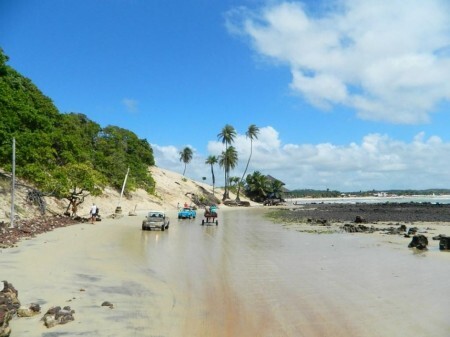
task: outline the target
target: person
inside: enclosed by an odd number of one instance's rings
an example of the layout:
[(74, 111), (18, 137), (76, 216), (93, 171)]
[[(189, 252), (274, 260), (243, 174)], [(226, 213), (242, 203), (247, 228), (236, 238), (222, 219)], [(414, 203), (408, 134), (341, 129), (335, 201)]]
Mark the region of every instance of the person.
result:
[(72, 206), (72, 217), (76, 217), (77, 215), (77, 205), (75, 201)]
[(188, 208), (189, 207), (186, 201), (184, 204), (184, 208)]
[(97, 206), (93, 203), (90, 211), (91, 219), (91, 223), (93, 224), (96, 219), (97, 211)]

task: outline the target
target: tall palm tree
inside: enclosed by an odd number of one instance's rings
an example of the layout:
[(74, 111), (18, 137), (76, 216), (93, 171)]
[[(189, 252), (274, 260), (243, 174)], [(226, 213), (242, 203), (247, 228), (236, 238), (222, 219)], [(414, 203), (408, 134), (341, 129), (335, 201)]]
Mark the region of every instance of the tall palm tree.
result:
[(213, 196), (214, 194), (215, 182), (215, 178), (213, 166), (218, 163), (218, 159), (216, 156), (212, 155), (211, 155), (209, 156), (208, 156), (205, 162), (205, 164), (207, 164), (211, 166), (212, 181), (213, 191)]
[(246, 137), (251, 140), (250, 141), (250, 154), (244, 171), (237, 189), (236, 201), (240, 201), (239, 194), (240, 196), (240, 188), (244, 179), (246, 173), (252, 156), (252, 151), (253, 139), (257, 139), (260, 130), (259, 129), (255, 124), (251, 124), (246, 132)]
[(223, 200), (229, 198), (229, 187), (228, 189), (229, 181), (229, 177), (230, 171), (236, 167), (238, 160), (238, 155), (236, 150), (233, 146), (229, 146), (219, 157), (219, 165), (224, 168), (225, 176), (226, 178), (225, 183), (225, 187), (226, 191), (224, 193)]
[[(225, 144), (225, 149), (224, 153), (227, 153), (228, 148), (233, 142), (237, 134), (235, 129), (232, 125), (226, 124), (222, 129), (221, 131), (217, 136), (220, 141), (224, 144)], [(221, 165), (224, 169), (225, 181), (225, 187), (223, 196), (223, 200), (225, 200), (229, 198), (227, 169), (229, 169), (229, 165), (225, 162)], [(226, 161), (226, 156), (224, 158)]]
[(191, 148), (190, 147), (186, 147), (181, 151), (179, 152), (180, 156), (180, 162), (181, 160), (184, 164), (184, 166), (183, 177), (185, 174), (187, 164), (191, 161), (193, 156), (193, 152)]

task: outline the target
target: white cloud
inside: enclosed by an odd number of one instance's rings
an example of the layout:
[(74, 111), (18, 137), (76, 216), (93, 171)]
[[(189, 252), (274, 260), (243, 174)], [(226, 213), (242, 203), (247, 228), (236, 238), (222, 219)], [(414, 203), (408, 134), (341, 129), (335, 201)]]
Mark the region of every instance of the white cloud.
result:
[(126, 108), (127, 112), (129, 112), (134, 113), (138, 111), (138, 103), (136, 100), (128, 98), (124, 98), (122, 101), (122, 103)]
[[(343, 191), (357, 191), (361, 190), (402, 188), (415, 189), (446, 187), (450, 184), (450, 172), (448, 168), (448, 159), (450, 155), (450, 143), (445, 143), (437, 136), (426, 137), (425, 133), (419, 133), (409, 142), (396, 140), (386, 135), (376, 134), (368, 134), (358, 143), (354, 142), (344, 146), (339, 146), (328, 143), (314, 144), (283, 144), (276, 130), (270, 126), (261, 128), (258, 139), (253, 141), (253, 154), (248, 173), (258, 170), (264, 174), (269, 174), (282, 180), (291, 189), (299, 188), (332, 189)], [(157, 165), (181, 173), (184, 165), (179, 161), (179, 149), (172, 146), (163, 147), (152, 144)], [(207, 182), (211, 184), (210, 167), (205, 164), (206, 157), (199, 154), (194, 149), (194, 156), (186, 171), (186, 177), (201, 181), (203, 177), (207, 177)], [(237, 135), (234, 145), (239, 152), (239, 163), (231, 176), (242, 176), (250, 151), (249, 140), (243, 135)], [(223, 143), (211, 140), (208, 144), (208, 154), (219, 155), (223, 150)], [(223, 184), (223, 173), (217, 165), (215, 169), (218, 184)]]
[(321, 15), (311, 15), (306, 5), (300, 2), (283, 2), (264, 8), (258, 12), (252, 12), (247, 9), (235, 9), (228, 13), (227, 22), (230, 32), (249, 37), (256, 52), (269, 59), (289, 66), (292, 73), (291, 88), (319, 108), (329, 108), (339, 103), (355, 109), (360, 118), (394, 123), (415, 124), (429, 121), (429, 116), (440, 102), (450, 100), (450, 10), (450, 2), (443, 0), (334, 0)]

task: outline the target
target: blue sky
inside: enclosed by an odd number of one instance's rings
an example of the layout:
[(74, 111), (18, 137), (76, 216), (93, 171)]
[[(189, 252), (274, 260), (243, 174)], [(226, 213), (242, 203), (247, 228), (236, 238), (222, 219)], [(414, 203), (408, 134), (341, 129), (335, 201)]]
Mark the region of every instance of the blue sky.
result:
[(241, 176), (249, 153), (249, 143), (244, 134), (249, 124), (256, 124), (262, 131), (255, 142), (250, 172), (257, 170), (281, 179), (290, 188), (337, 189), (343, 191), (400, 188), (450, 188), (450, 137), (449, 133), (450, 67), (450, 4), (446, 0), (412, 1), (389, 0), (284, 1), (234, 0), (151, 1), (137, 0), (63, 0), (0, 0), (0, 45), (10, 58), (9, 64), (33, 81), (56, 105), (61, 112), (80, 112), (102, 125), (116, 125), (130, 130), (151, 143), (159, 166), (179, 172), (184, 170), (178, 154), (185, 145), (194, 148), (194, 157), (185, 174), (192, 179), (210, 178), (209, 168), (203, 163), (209, 154), (219, 155), (223, 149), (216, 136), (225, 124), (233, 124), (239, 135), (234, 143), (240, 154), (240, 162), (233, 175)]

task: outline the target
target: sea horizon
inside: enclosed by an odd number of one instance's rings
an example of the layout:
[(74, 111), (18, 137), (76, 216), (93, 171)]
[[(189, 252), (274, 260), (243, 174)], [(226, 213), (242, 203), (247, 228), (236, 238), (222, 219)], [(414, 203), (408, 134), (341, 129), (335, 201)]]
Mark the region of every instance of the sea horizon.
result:
[(299, 205), (304, 204), (327, 203), (375, 203), (408, 203), (412, 202), (419, 203), (444, 204), (450, 204), (450, 195), (413, 195), (411, 196), (377, 196), (355, 197), (351, 196), (335, 197), (311, 198), (287, 198), (286, 200), (288, 204)]

